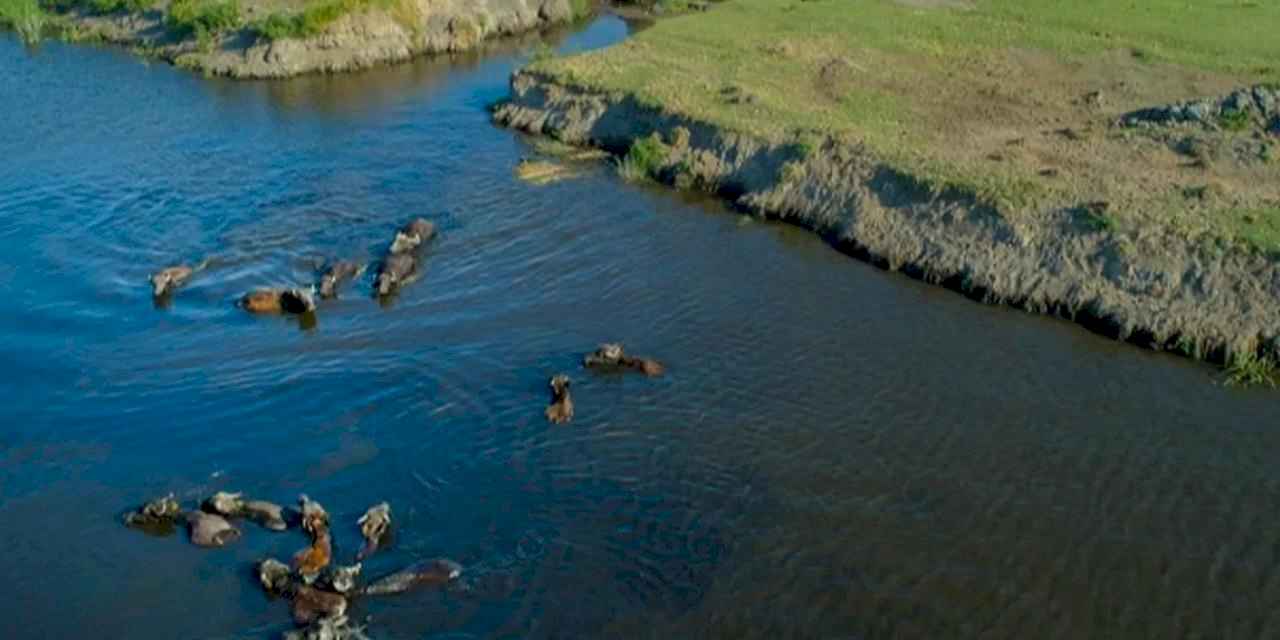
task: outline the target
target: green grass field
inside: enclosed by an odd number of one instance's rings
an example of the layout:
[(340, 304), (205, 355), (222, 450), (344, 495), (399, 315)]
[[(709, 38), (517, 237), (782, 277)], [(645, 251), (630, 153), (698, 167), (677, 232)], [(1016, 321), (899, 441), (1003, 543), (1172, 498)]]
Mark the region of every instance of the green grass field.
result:
[[(666, 20), (612, 49), (546, 65), (590, 86), (632, 92), (676, 110), (716, 120), (740, 130), (776, 138), (790, 126), (848, 130), (874, 137), (895, 136), (911, 128), (910, 96), (891, 87), (863, 88), (833, 106), (821, 99), (809, 65), (838, 55), (875, 60), (911, 58), (912, 73), (939, 74), (1001, 62), (1010, 48), (1034, 48), (1068, 61), (1124, 49), (1148, 63), (1166, 63), (1280, 82), (1280, 3), (1233, 1), (1191, 4), (1182, 0), (1145, 0), (1136, 3), (1111, 0), (976, 0), (974, 9), (951, 9), (946, 1), (924, 10), (915, 6), (936, 3), (887, 0), (734, 0), (717, 5), (713, 11)], [(725, 109), (716, 91), (734, 85), (751, 88), (767, 108), (753, 112)], [(862, 65), (854, 71), (879, 77), (892, 76), (899, 70)]]
[[(663, 20), (616, 47), (583, 55), (535, 62), (531, 68), (578, 87), (631, 94), (643, 103), (725, 128), (778, 141), (803, 141), (817, 133), (863, 143), (881, 158), (933, 186), (960, 188), (993, 202), (1011, 216), (1092, 200), (1108, 200), (1117, 231), (1159, 223), (1193, 236), (1207, 234), (1272, 252), (1280, 250), (1280, 165), (1271, 140), (1259, 141), (1258, 160), (1235, 161), (1251, 130), (1205, 133), (1218, 161), (1190, 165), (1169, 139), (1109, 127), (1118, 115), (1129, 110), (1186, 99), (1220, 95), (1242, 85), (1280, 81), (1280, 2), (1149, 0), (727, 0), (708, 11)], [(1096, 91), (1104, 97), (1101, 105), (1087, 103), (1081, 97)]]

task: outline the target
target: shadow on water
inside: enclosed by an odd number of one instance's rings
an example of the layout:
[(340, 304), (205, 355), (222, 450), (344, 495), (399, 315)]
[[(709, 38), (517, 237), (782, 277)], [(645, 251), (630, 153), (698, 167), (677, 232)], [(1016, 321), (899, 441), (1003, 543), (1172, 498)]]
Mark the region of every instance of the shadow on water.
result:
[[(0, 93), (7, 134), (0, 141), (0, 349), (0, 584), (15, 585), (0, 602), (0, 637), (218, 638), (274, 636), (287, 627), (287, 606), (262, 595), (249, 570), (262, 557), (288, 558), (306, 542), (299, 533), (270, 534), (246, 522), (243, 541), (214, 553), (193, 548), (182, 534), (154, 539), (120, 525), (119, 511), (171, 490), (189, 505), (221, 488), (288, 504), (304, 491), (330, 508), (339, 562), (350, 562), (359, 545), (356, 517), (382, 499), (393, 505), (396, 544), (366, 560), (365, 575), (380, 575), (415, 560), (447, 554), (467, 566), (456, 587), (352, 604), (374, 638), (721, 638), (1255, 638), (1280, 636), (1279, 486), (1273, 468), (1280, 446), (1274, 395), (1216, 387), (1208, 368), (1105, 341), (1060, 322), (987, 306), (851, 261), (806, 232), (736, 216), (714, 201), (621, 183), (603, 162), (574, 179), (535, 188), (511, 175), (528, 143), (489, 124), (485, 106), (503, 95), (524, 43), (465, 61), (422, 61), (351, 76), (305, 78), (280, 84), (209, 81), (107, 49), (48, 44), (32, 58), (9, 36), (0, 37)], [(372, 294), (372, 268), (309, 318), (251, 317), (233, 303), (255, 286), (308, 286), (328, 259), (376, 262), (398, 226), (420, 214), (438, 221), (441, 233), (424, 255), (427, 273), (382, 307)], [(579, 366), (583, 352), (612, 339), (668, 365), (666, 377), (593, 376)], [(160, 265), (211, 260), (161, 311), (152, 306), (146, 275)], [(546, 425), (547, 378), (558, 371), (572, 376), (577, 414), (570, 425)], [(567, 51), (616, 42), (629, 27), (608, 17), (556, 41)]]

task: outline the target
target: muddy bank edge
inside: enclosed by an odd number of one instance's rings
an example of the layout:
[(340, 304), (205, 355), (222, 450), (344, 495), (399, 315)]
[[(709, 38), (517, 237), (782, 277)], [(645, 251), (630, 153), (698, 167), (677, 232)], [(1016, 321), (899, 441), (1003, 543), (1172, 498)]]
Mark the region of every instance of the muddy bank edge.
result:
[(662, 139), (663, 157), (655, 173), (661, 182), (718, 193), (753, 214), (793, 223), (817, 231), (843, 251), (883, 267), (959, 291), (975, 299), (1071, 319), (1095, 331), (1144, 346), (1217, 362), (1254, 354), (1274, 358), (1280, 354), (1280, 270), (1272, 260), (1252, 253), (1194, 244), (1157, 230), (1138, 235), (1119, 235), (1090, 226), (1089, 204), (1015, 219), (965, 194), (932, 191), (858, 146), (827, 138), (813, 144), (781, 144), (724, 131), (618, 94), (611, 95), (577, 88), (531, 71), (519, 71), (511, 79), (511, 99), (494, 107), (494, 121), (515, 129), (623, 154), (637, 141), (656, 135)]

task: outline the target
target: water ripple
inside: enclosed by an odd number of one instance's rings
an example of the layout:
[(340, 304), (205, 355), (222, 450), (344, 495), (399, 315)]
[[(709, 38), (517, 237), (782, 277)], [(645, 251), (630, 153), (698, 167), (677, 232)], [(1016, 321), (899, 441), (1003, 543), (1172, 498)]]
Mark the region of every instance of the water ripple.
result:
[[(375, 637), (1132, 638), (1277, 636), (1280, 566), (1275, 399), (1209, 384), (1206, 368), (1109, 343), (1056, 322), (981, 306), (848, 260), (805, 232), (763, 223), (744, 224), (720, 204), (618, 181), (603, 162), (577, 179), (537, 188), (511, 176), (527, 142), (489, 125), (483, 102), (501, 96), (524, 42), (496, 57), (425, 61), (342, 78), (318, 77), (283, 83), (230, 83), (142, 65), (123, 51), (49, 44), (31, 55), (0, 35), (0, 89), (21, 85), (30, 97), (0, 103), (21, 148), (5, 148), (0, 182), (0, 454), (0, 580), (24, 586), (0, 611), (0, 638), (71, 637), (90, 627), (103, 637), (238, 637), (283, 631), (287, 612), (258, 591), (246, 569), (263, 556), (288, 557), (304, 541), (247, 527), (244, 541), (217, 554), (194, 551), (182, 537), (151, 539), (118, 526), (118, 511), (170, 490), (189, 502), (223, 488), (289, 504), (305, 491), (333, 512), (339, 559), (353, 557), (360, 512), (383, 499), (394, 505), (394, 542), (366, 562), (371, 576), (429, 556), (454, 556), (468, 567), (456, 588), (353, 603)], [(424, 277), (381, 305), (371, 297), (373, 269), (317, 311), (315, 322), (245, 315), (233, 302), (252, 287), (311, 284), (324, 261), (342, 258), (375, 264), (398, 226), (418, 215), (437, 221), (441, 234), (423, 253)], [(581, 368), (582, 353), (612, 340), (667, 364), (667, 376), (598, 375)], [(152, 306), (146, 279), (159, 266), (209, 261), (167, 308)], [(571, 375), (577, 414), (570, 425), (546, 424), (547, 379), (559, 371)], [(569, 47), (616, 40), (627, 27), (611, 17), (566, 42)], [(146, 605), (148, 625), (119, 614)]]

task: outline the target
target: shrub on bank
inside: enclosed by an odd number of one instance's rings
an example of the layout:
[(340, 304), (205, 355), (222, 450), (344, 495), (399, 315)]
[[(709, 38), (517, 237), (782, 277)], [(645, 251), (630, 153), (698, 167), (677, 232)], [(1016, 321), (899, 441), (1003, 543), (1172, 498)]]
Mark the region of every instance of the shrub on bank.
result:
[(669, 150), (658, 134), (654, 133), (649, 137), (636, 140), (629, 149), (627, 154), (617, 164), (618, 172), (624, 179), (634, 181), (656, 178), (661, 170), (666, 160)]

